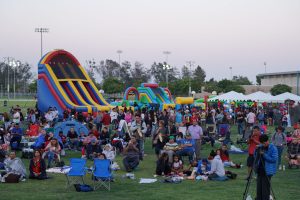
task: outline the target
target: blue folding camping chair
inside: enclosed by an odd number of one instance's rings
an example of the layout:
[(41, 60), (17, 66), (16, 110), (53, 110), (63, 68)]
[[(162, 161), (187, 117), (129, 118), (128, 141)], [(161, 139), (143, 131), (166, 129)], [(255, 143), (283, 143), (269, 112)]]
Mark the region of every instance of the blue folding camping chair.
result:
[(103, 186), (105, 188), (110, 191), (110, 183), (112, 179), (112, 174), (110, 164), (110, 160), (106, 159), (105, 160), (99, 159), (95, 159), (94, 162), (93, 174), (93, 178), (94, 190)]
[(84, 183), (84, 177), (86, 173), (86, 159), (75, 158), (71, 158), (70, 161), (70, 167), (71, 167), (70, 171), (66, 174), (67, 182), (67, 188), (68, 188), (74, 184), (79, 184), (82, 182), (83, 185)]

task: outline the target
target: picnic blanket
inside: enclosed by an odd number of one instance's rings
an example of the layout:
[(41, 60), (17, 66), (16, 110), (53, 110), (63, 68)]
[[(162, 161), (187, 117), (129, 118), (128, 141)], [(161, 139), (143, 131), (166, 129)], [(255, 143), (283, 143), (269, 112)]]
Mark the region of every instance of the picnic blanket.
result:
[(45, 171), (48, 173), (54, 173), (65, 174), (69, 172), (71, 168), (70, 166), (66, 166), (62, 167), (56, 167), (50, 168)]

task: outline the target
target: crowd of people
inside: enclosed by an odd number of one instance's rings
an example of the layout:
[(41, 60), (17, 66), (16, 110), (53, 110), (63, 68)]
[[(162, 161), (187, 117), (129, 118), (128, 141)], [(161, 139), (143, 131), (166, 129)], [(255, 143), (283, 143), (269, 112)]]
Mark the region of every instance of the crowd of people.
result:
[[(277, 109), (258, 109), (241, 107), (227, 109), (221, 106), (212, 106), (205, 110), (200, 108), (183, 106), (179, 109), (169, 108), (162, 111), (155, 110), (148, 108), (138, 109), (113, 107), (110, 111), (100, 111), (90, 114), (68, 110), (60, 114), (55, 107), (50, 107), (46, 113), (41, 113), (36, 109), (29, 109), (24, 114), (20, 107), (16, 106), (8, 113), (3, 113), (3, 124), (0, 130), (0, 168), (5, 169), (1, 177), (6, 177), (10, 174), (17, 174), (20, 180), (26, 177), (26, 172), (22, 160), (16, 157), (15, 151), (22, 150), (22, 138), (27, 137), (34, 138), (34, 143), (30, 146), (33, 151), (29, 168), (30, 174), (28, 178), (47, 179), (46, 168), (62, 165), (62, 157), (66, 155), (68, 151), (75, 151), (80, 152), (82, 158), (90, 159), (101, 158), (110, 159), (113, 165), (117, 153), (123, 156), (123, 169), (128, 172), (134, 171), (145, 158), (144, 148), (145, 138), (149, 137), (152, 143), (153, 151), (157, 158), (155, 175), (187, 176), (191, 179), (196, 179), (197, 175), (203, 176), (213, 180), (224, 177), (227, 173), (223, 166), (240, 168), (241, 164), (234, 163), (229, 156), (228, 145), (233, 143), (231, 139), (232, 125), (236, 124), (238, 134), (242, 137), (246, 137), (246, 133), (250, 132), (245, 141), (249, 143), (247, 165), (250, 173), (255, 164), (255, 154), (257, 145), (261, 144), (260, 137), (267, 134), (268, 126), (276, 125), (276, 132), (269, 138), (279, 155), (276, 159), (276, 168), (280, 170), (283, 168), (281, 158), (285, 147), (287, 146), (289, 164), (299, 166), (300, 160), (300, 121), (295, 126), (295, 130), (288, 134), (284, 131), (288, 123), (284, 112)], [(53, 127), (60, 122), (69, 120), (78, 122), (87, 127), (89, 131), (87, 135), (72, 127), (68, 130), (67, 134), (61, 131), (56, 136), (53, 131)], [(217, 141), (221, 144), (220, 148), (207, 155), (202, 154), (203, 145), (207, 143), (213, 148)], [(186, 156), (188, 168), (184, 165)], [(26, 132), (22, 127), (26, 126)]]

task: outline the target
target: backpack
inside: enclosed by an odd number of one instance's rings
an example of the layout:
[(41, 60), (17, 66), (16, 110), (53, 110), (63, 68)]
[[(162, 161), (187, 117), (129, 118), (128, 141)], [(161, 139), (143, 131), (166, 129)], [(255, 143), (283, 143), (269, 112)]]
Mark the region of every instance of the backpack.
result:
[(90, 185), (82, 184), (74, 184), (74, 186), (77, 192), (88, 192), (93, 191), (93, 189)]

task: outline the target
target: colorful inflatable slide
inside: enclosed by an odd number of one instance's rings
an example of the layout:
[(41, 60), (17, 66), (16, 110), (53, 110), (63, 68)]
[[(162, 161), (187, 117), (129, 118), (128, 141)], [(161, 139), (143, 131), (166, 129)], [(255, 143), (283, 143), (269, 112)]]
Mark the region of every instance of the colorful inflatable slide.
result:
[(143, 104), (155, 104), (159, 105), (160, 110), (167, 109), (169, 106), (174, 107), (175, 105), (172, 99), (172, 97), (170, 91), (166, 88), (159, 87), (158, 84), (154, 83), (142, 83), (140, 88), (139, 86), (137, 89), (133, 87), (128, 87), (124, 94), (124, 100), (128, 100), (129, 99), (129, 95), (133, 95), (135, 96), (135, 100), (138, 101)]
[(98, 110), (109, 110), (111, 107), (99, 92), (94, 84), (84, 69), (72, 54), (63, 50), (54, 50), (54, 51), (47, 53), (40, 61), (38, 65), (38, 108), (43, 112), (47, 111), (49, 107), (56, 107), (60, 113), (68, 109), (74, 109), (77, 111), (92, 113)]

